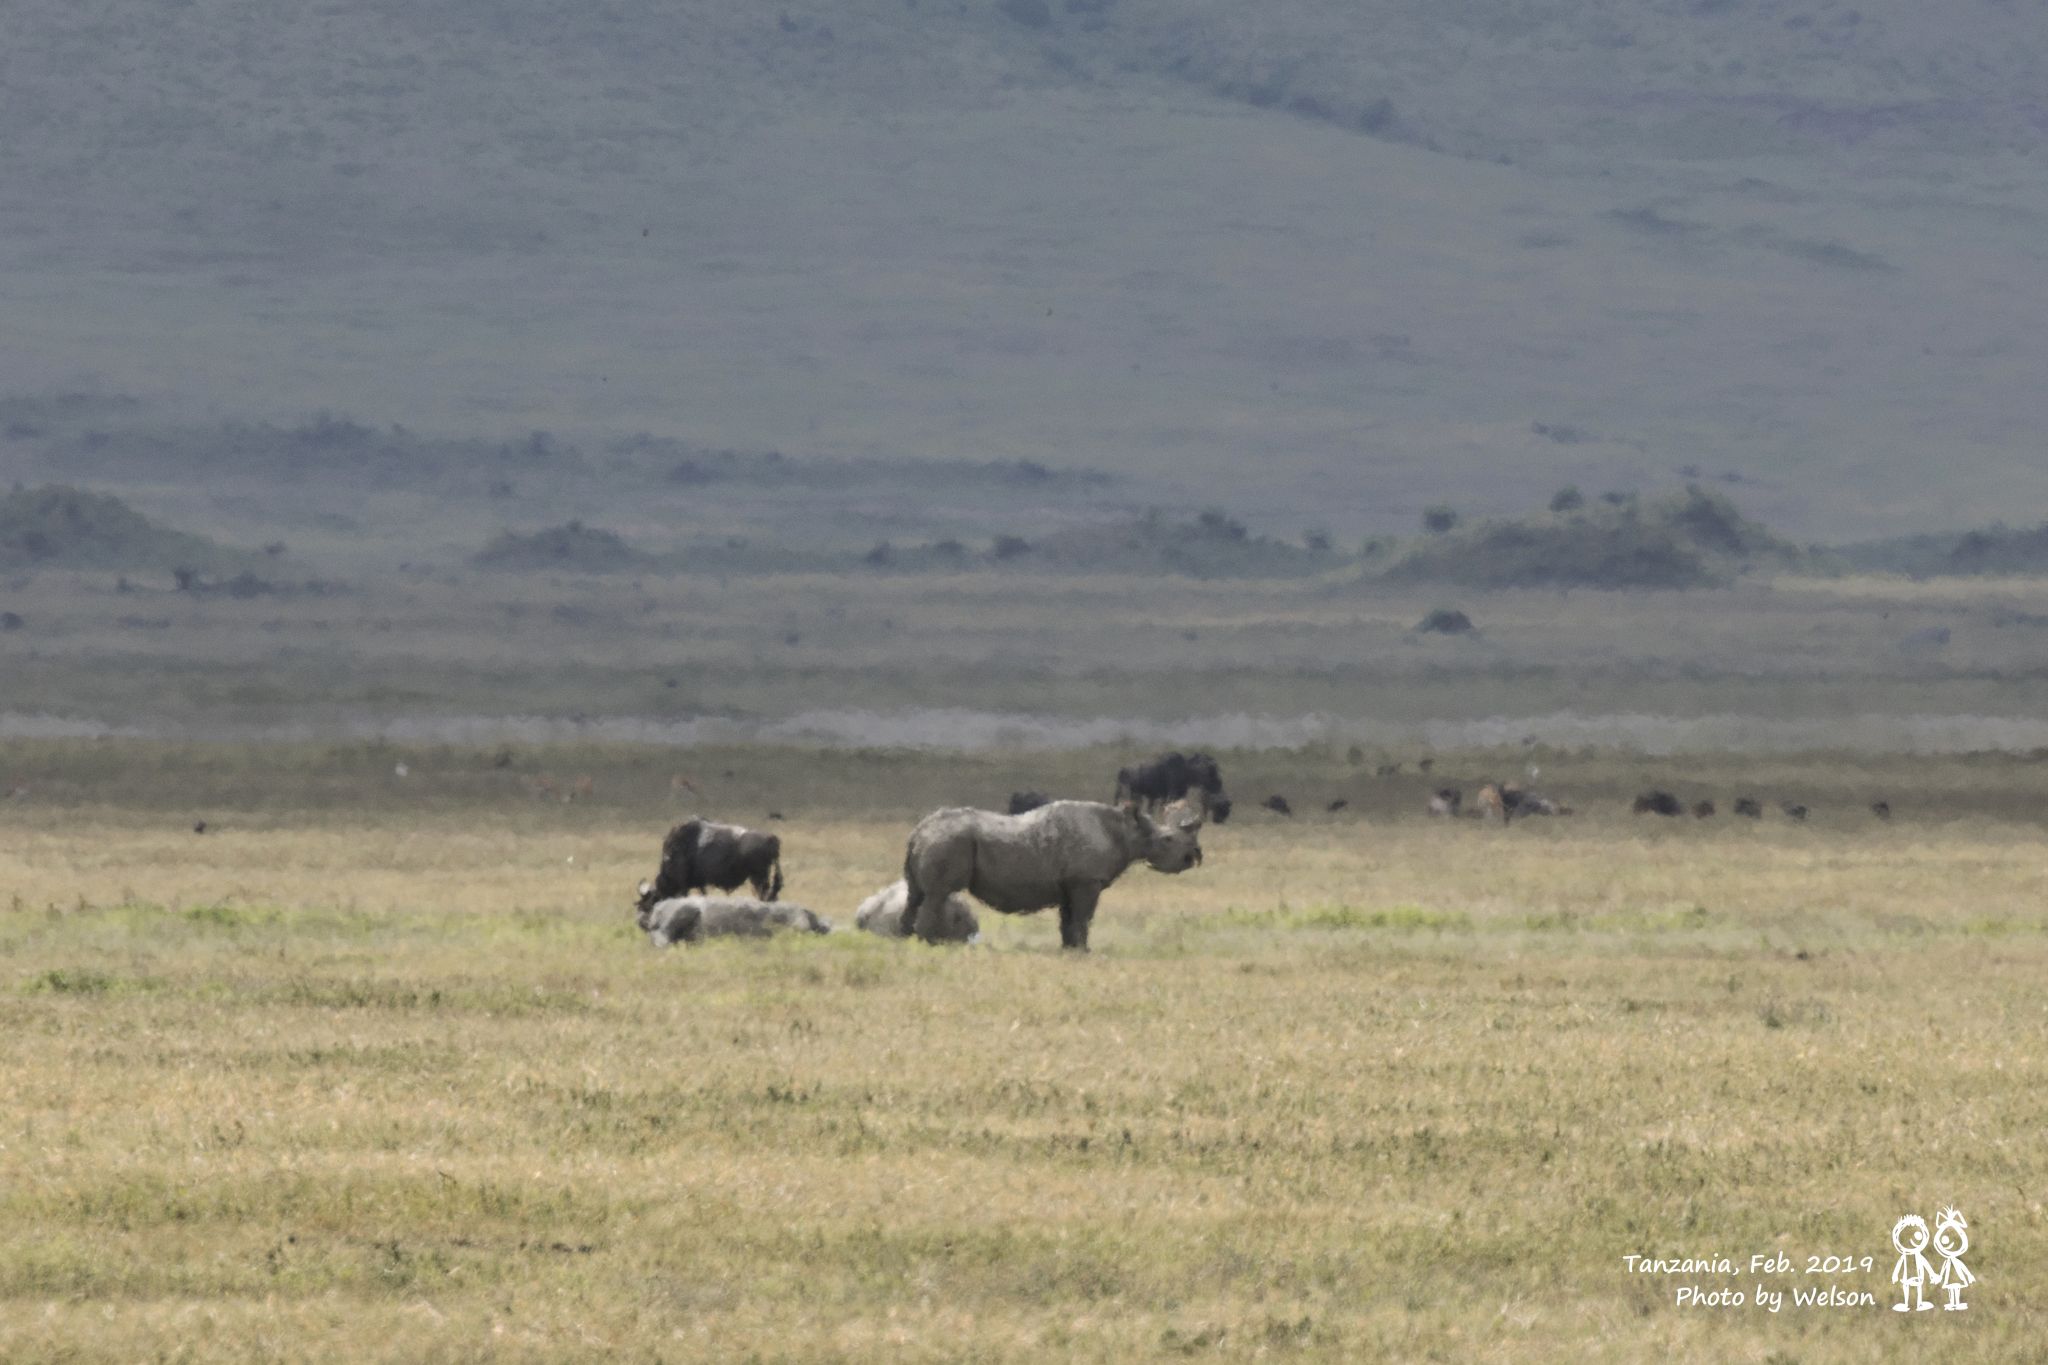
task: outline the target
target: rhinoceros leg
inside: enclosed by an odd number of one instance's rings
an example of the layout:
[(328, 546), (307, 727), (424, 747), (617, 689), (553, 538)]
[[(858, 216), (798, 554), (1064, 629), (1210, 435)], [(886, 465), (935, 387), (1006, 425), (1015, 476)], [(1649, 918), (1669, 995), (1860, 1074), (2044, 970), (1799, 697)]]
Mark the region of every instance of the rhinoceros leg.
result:
[(1090, 924), (1103, 888), (1092, 882), (1063, 886), (1060, 908), (1060, 925), (1063, 948), (1087, 951)]

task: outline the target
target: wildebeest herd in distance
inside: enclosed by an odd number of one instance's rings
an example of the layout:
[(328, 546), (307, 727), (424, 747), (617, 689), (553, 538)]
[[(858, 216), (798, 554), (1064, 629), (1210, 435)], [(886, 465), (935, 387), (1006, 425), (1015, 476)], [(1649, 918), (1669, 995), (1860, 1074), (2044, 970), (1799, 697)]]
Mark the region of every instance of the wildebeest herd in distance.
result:
[[(1119, 770), (1111, 802), (1055, 799), (1034, 791), (1013, 793), (1006, 813), (952, 806), (925, 815), (908, 836), (901, 878), (875, 892), (855, 910), (854, 928), (888, 937), (967, 945), (980, 941), (980, 923), (968, 896), (1005, 915), (1058, 908), (1062, 948), (1087, 952), (1090, 926), (1100, 895), (1135, 862), (1172, 875), (1202, 864), (1201, 825), (1227, 821), (1234, 806), (1212, 755), (1174, 752)], [(764, 936), (786, 929), (829, 934), (835, 923), (801, 905), (783, 902), (780, 836), (694, 815), (671, 829), (663, 843), (657, 876), (639, 885), (637, 923), (654, 945), (665, 947), (720, 936)], [(1468, 806), (1461, 788), (1442, 787), (1427, 800), (1429, 815), (1506, 824), (1519, 818), (1571, 816), (1574, 809), (1515, 781), (1483, 783)], [(1687, 804), (1672, 793), (1653, 789), (1634, 798), (1633, 814), (1708, 819), (1718, 812), (1711, 799)], [(1735, 816), (1762, 819), (1763, 803), (1745, 794), (1733, 803)], [(1260, 808), (1291, 818), (1292, 805), (1278, 792), (1259, 801)], [(1804, 821), (1808, 807), (1785, 801), (1779, 808), (1788, 819)], [(1869, 808), (1879, 819), (1890, 819), (1889, 804), (1880, 800)], [(743, 886), (752, 889), (752, 897), (723, 895)]]

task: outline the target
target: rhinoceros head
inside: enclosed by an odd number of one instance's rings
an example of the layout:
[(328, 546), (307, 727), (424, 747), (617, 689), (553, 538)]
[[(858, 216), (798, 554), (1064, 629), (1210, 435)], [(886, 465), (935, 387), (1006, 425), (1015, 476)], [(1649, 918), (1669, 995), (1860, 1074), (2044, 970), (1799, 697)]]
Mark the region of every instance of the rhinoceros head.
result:
[(1203, 819), (1199, 809), (1190, 809), (1180, 802), (1167, 807), (1164, 820), (1156, 823), (1139, 812), (1135, 817), (1146, 840), (1145, 860), (1152, 869), (1167, 873), (1179, 873), (1202, 863), (1202, 854), (1197, 835)]

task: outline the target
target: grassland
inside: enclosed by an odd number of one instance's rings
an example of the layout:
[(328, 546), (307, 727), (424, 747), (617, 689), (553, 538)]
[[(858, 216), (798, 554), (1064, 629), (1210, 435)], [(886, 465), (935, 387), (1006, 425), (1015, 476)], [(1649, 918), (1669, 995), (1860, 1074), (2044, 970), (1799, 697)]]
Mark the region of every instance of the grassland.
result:
[[(1106, 897), (1090, 957), (1062, 956), (1044, 918), (990, 922), (985, 946), (948, 952), (850, 934), (655, 953), (632, 931), (627, 898), (673, 813), (660, 757), (591, 747), (519, 754), (539, 771), (596, 774), (595, 801), (536, 800), (521, 769), (457, 748), (158, 745), (108, 742), (0, 745), (0, 766), (39, 776), (0, 809), (0, 1349), (6, 1360), (878, 1360), (882, 1359), (2039, 1360), (2046, 1012), (2040, 764), (2020, 760), (1664, 759), (1544, 753), (1544, 781), (1583, 813), (1499, 829), (1420, 817), (1425, 781), (1503, 772), (1524, 753), (1439, 754), (1430, 780), (1323, 753), (1225, 756), (1241, 794), (1281, 783), (1315, 813), (1287, 821), (1252, 808), (1205, 834), (1206, 866), (1176, 879), (1136, 871)], [(837, 917), (893, 873), (907, 823), (922, 806), (1029, 786), (1085, 792), (1118, 754), (838, 755), (760, 748), (696, 754), (727, 814), (781, 807), (791, 896)], [(1886, 1312), (1891, 1222), (1953, 1202), (1972, 1220), (1968, 1313)], [(1624, 797), (1645, 778), (1691, 794), (1807, 795), (1808, 822), (1632, 819)], [(1676, 1288), (1868, 1289), (1876, 1308), (1679, 1309)], [(1734, 1276), (1629, 1275), (1628, 1255), (1730, 1257)], [(1858, 1257), (1851, 1275), (1805, 1275), (1807, 1256)], [(1794, 1271), (1752, 1277), (1751, 1255), (1783, 1252)]]
[[(1341, 574), (1296, 580), (1200, 581), (1120, 575), (802, 575), (749, 578), (484, 573), (448, 568), (369, 573), (340, 584), (241, 597), (175, 591), (167, 577), (48, 571), (7, 581), (0, 603), (25, 623), (0, 635), (6, 712), (155, 725), (170, 734), (377, 732), (393, 720), (520, 716), (777, 721), (808, 710), (967, 707), (990, 712), (1167, 720), (1230, 713), (1420, 720), (1609, 713), (1783, 717), (1932, 714), (2041, 717), (2048, 660), (2048, 579), (1777, 578), (1694, 592), (1563, 592), (1394, 587)], [(1465, 609), (1478, 628), (1457, 638), (1418, 633), (1414, 627), (1441, 604)]]

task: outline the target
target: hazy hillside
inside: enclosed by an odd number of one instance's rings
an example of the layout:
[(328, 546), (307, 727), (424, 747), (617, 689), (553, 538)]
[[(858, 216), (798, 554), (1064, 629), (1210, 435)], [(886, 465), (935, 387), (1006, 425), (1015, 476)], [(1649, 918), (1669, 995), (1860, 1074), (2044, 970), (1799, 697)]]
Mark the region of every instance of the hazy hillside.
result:
[[(0, 47), (0, 396), (135, 398), (142, 406), (99, 418), (160, 435), (228, 422), (293, 430), (322, 410), (476, 447), (485, 466), (544, 430), (558, 446), (595, 451), (643, 432), (699, 449), (1089, 468), (1145, 483), (1132, 497), (1188, 511), (1221, 502), (1258, 533), (1406, 531), (1425, 504), (1449, 499), (1469, 517), (1535, 506), (1559, 484), (1674, 492), (1690, 479), (1734, 475), (1747, 511), (1803, 541), (1892, 535), (2048, 515), (2048, 183), (2041, 166), (2048, 27), (2037, 7), (1707, 1), (1700, 4), (1339, 3), (1295, 0), (1248, 6), (1158, 0), (800, 0), (774, 7), (464, 1), (399, 6), (23, 4)], [(294, 517), (344, 519), (434, 551), (479, 543), (507, 521), (443, 491), (340, 501), (314, 489), (290, 501)], [(138, 504), (222, 536), (276, 524), (131, 465), (123, 474)], [(0, 431), (0, 475), (42, 470), (51, 442)], [(526, 520), (530, 528), (601, 514), (607, 498)], [(882, 519), (873, 538), (956, 534)], [(886, 501), (916, 524), (918, 499)]]
[(263, 557), (229, 549), (210, 540), (159, 525), (112, 496), (55, 484), (32, 489), (17, 485), (0, 499), (0, 570), (84, 569), (176, 572), (189, 583), (197, 575), (238, 570), (249, 572)]

